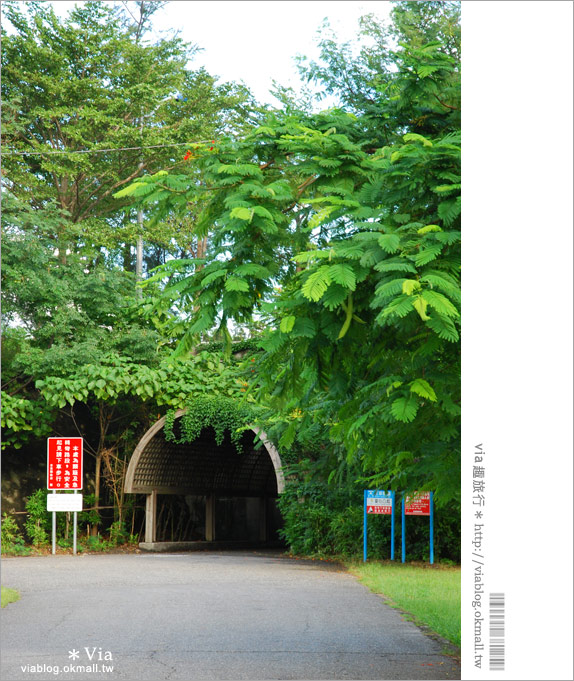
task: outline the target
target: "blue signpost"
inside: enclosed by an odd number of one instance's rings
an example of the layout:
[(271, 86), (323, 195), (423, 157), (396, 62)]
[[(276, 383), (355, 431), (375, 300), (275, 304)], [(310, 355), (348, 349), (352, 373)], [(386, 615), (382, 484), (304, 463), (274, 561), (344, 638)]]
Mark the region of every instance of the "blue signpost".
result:
[(391, 492), (392, 496), (392, 501), (391, 524), (391, 560), (394, 560), (394, 547), (395, 549), (394, 540), (395, 542), (394, 534), (395, 530), (394, 526), (395, 522), (395, 491)]
[(434, 513), (433, 492), (430, 492), (430, 521), (429, 519), (430, 525), (430, 564), (434, 564)]
[(367, 559), (367, 513), (366, 506), (367, 496), (368, 490), (364, 490), (364, 512), (363, 535), (363, 559), (365, 563)]
[(363, 534), (363, 559), (365, 563), (367, 559), (367, 518), (366, 503), (368, 490), (364, 490), (364, 511)]
[(364, 563), (367, 559), (367, 517), (369, 514), (380, 515), (391, 515), (391, 560), (394, 560), (394, 521), (395, 499), (395, 492), (391, 491), (377, 490), (364, 490), (364, 512), (363, 535), (363, 553)]
[(406, 549), (405, 526), (405, 500), (403, 494), (402, 501), (402, 512), (401, 527), (402, 549), (402, 563), (406, 562), (405, 561)]

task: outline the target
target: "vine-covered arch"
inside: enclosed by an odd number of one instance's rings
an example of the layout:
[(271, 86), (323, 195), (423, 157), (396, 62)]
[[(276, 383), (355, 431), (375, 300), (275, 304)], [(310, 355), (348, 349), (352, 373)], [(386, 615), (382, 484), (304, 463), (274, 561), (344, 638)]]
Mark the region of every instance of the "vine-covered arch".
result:
[[(143, 436), (134, 450), (128, 466), (124, 488), (126, 493), (146, 494), (146, 524), (144, 548), (153, 548), (156, 542), (157, 495), (192, 495), (205, 500), (205, 541), (215, 541), (215, 516), (216, 500), (221, 497), (259, 499), (259, 540), (264, 541), (268, 535), (268, 503), (283, 492), (285, 485), (280, 454), (263, 431), (254, 427), (244, 431), (241, 437), (239, 452), (228, 436), (218, 444), (212, 428), (204, 428), (196, 439), (191, 442), (175, 441), (165, 435), (166, 416), (156, 422)], [(185, 412), (183, 408), (174, 413), (176, 428)], [(257, 439), (262, 443), (257, 446)]]

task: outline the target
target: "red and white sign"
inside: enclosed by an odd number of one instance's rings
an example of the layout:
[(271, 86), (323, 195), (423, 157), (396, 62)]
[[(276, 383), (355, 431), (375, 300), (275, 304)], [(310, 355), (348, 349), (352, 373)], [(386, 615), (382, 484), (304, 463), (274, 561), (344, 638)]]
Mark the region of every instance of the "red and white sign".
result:
[(423, 492), (419, 493), (415, 493), (414, 497), (407, 496), (405, 500), (405, 515), (430, 516), (430, 492)]
[(392, 514), (392, 498), (372, 497), (371, 498), (367, 497), (366, 501), (367, 511), (368, 514)]
[(81, 490), (83, 475), (83, 437), (52, 437), (48, 439), (47, 470), (47, 489), (52, 490)]

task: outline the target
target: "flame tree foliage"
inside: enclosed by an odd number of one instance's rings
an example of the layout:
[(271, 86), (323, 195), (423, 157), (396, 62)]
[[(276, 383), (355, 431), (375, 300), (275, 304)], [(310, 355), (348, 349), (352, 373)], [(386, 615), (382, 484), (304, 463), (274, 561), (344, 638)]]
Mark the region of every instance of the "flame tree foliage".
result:
[(175, 307), (188, 317), (178, 353), (186, 355), (202, 333), (217, 327), (225, 337), (228, 328), (263, 320), (268, 328), (252, 389), (268, 409), (268, 426), (285, 451), (298, 449), (315, 454), (304, 466), (338, 481), (359, 476), (369, 484), (401, 490), (434, 489), (438, 505), (459, 503), (460, 255), (460, 81), (458, 9), (457, 3), (408, 2), (395, 5), (391, 29), (382, 28), (371, 16), (362, 21), (365, 45), (358, 56), (328, 37), (321, 42), (323, 65), (300, 63), (301, 72), (339, 100), (338, 106), (317, 114), (301, 108), (288, 90), (281, 91), (285, 108), (268, 114), (262, 123), (245, 136), (222, 138), (215, 148), (195, 147), (190, 161), (201, 177), (192, 183), (187, 176), (162, 172), (142, 177), (115, 195), (119, 198), (133, 197), (161, 217), (171, 213), (185, 214), (190, 203), (203, 205), (195, 226), (197, 237), (210, 236), (205, 258), (173, 261), (157, 269), (154, 282), (167, 282), (154, 307), (158, 320)]

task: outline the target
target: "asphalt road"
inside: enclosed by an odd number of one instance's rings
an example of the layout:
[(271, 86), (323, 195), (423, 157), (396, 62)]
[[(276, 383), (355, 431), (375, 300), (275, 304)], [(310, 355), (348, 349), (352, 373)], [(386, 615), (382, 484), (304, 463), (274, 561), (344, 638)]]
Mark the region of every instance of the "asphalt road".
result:
[(2, 585), (21, 591), (21, 600), (1, 610), (1, 677), (3, 681), (62, 679), (69, 681), (95, 679), (153, 681), (255, 679), (460, 679), (460, 665), (442, 654), (442, 646), (424, 634), (346, 572), (323, 563), (290, 559), (275, 553), (253, 552), (211, 552), (207, 553), (51, 556), (2, 559)]

